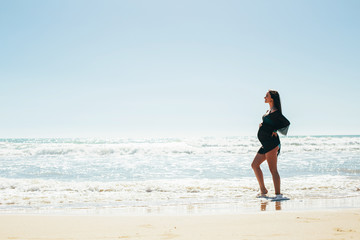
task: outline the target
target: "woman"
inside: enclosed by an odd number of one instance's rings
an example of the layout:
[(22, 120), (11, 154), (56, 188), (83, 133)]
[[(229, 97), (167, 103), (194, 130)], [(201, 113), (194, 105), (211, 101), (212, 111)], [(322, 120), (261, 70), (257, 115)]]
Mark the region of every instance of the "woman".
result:
[(262, 118), (263, 122), (259, 126), (258, 134), (258, 138), (262, 145), (262, 146), (257, 153), (252, 163), (252, 167), (255, 173), (257, 179), (259, 183), (261, 192), (259, 197), (265, 197), (268, 192), (265, 186), (264, 181), (263, 174), (260, 166), (266, 159), (272, 176), (275, 190), (276, 197), (275, 199), (281, 199), (282, 195), (280, 189), (280, 177), (277, 168), (277, 157), (280, 152), (280, 140), (277, 131), (286, 136), (290, 123), (282, 114), (281, 104), (280, 99), (279, 93), (273, 90), (269, 90), (266, 94), (265, 99), (265, 103), (268, 103), (270, 108)]

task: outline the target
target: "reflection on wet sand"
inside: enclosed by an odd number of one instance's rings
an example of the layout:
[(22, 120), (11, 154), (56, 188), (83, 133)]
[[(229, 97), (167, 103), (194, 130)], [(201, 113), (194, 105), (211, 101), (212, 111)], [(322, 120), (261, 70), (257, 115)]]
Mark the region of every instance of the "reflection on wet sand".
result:
[[(260, 206), (260, 210), (262, 211), (266, 211), (270, 202), (268, 201), (262, 201)], [(278, 211), (282, 209), (281, 206), (281, 201), (276, 201), (274, 205), (275, 205), (275, 210)]]

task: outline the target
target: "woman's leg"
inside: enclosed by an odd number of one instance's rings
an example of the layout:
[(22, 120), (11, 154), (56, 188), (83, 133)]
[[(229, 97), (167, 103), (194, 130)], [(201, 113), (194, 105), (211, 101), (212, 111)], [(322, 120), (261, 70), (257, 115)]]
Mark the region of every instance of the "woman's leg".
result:
[(280, 187), (280, 176), (277, 169), (277, 155), (279, 147), (277, 147), (273, 149), (265, 154), (273, 180), (275, 190), (275, 194), (281, 194)]
[(265, 154), (260, 154), (258, 152), (254, 159), (251, 166), (253, 169), (257, 179), (260, 186), (261, 195), (262, 194), (267, 194), (268, 191), (267, 190), (265, 186), (264, 181), (263, 174), (261, 169), (260, 166), (266, 159)]

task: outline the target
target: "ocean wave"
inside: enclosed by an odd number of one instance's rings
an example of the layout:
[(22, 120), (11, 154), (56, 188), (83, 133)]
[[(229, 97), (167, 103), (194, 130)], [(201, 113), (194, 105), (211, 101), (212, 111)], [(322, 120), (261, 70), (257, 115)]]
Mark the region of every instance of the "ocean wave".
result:
[[(86, 181), (84, 180), (107, 181), (140, 180), (186, 178), (228, 179), (233, 178), (254, 176), (250, 165), (260, 145), (256, 137), (234, 137), (230, 138), (169, 139), (153, 139), (137, 141), (129, 140), (108, 141), (104, 140), (81, 140), (57, 139), (37, 140), (0, 140), (0, 176), (8, 178), (27, 178), (31, 179), (40, 178), (44, 179)], [(327, 174), (351, 176), (359, 176), (359, 147), (360, 137), (283, 137), (282, 142), (282, 149), (279, 158), (279, 169), (284, 176)]]
[[(237, 138), (211, 138), (189, 139), (151, 139), (139, 141), (129, 140), (100, 140), (88, 139), (89, 140), (70, 139), (0, 139), (0, 156), (5, 157), (52, 156), (91, 157), (116, 156), (149, 156), (147, 155), (157, 156), (194, 155), (198, 156), (207, 155), (239, 155), (254, 152), (261, 146), (256, 137), (239, 137)], [(315, 152), (319, 151), (338, 152), (360, 152), (360, 137), (281, 137), (283, 151), (292, 152)]]

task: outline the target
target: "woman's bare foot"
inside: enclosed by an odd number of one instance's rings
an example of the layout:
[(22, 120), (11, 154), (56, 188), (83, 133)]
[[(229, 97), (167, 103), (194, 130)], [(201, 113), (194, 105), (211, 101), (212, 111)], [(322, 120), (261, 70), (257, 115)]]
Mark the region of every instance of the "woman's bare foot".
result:
[(261, 193), (262, 195), (266, 195), (268, 192), (268, 190), (266, 189), (261, 189)]

